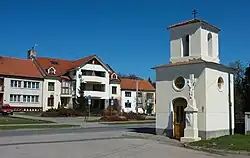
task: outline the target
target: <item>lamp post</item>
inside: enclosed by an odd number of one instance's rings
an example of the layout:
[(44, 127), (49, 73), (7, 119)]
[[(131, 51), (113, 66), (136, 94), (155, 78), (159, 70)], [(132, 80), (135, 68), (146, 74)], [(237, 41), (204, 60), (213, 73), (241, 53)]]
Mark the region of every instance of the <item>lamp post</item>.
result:
[(89, 119), (90, 117), (90, 113), (91, 101), (91, 96), (89, 95), (86, 97), (88, 98), (88, 102), (89, 110), (88, 109), (89, 115)]
[(112, 114), (112, 110), (114, 103), (114, 97), (112, 95), (111, 99), (110, 108), (110, 117)]

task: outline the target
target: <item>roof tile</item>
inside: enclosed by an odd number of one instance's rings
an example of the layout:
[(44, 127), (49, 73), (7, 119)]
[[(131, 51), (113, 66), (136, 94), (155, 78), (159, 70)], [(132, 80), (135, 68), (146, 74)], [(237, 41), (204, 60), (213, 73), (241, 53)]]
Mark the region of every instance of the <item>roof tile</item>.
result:
[(3, 75), (20, 76), (25, 77), (29, 77), (42, 78), (42, 76), (41, 74), (34, 63), (33, 64), (32, 60), (24, 59), (20, 59), (8, 57), (0, 56), (0, 74)]
[[(136, 90), (136, 79), (121, 78), (121, 89), (124, 90)], [(149, 81), (145, 80), (138, 80), (138, 90), (143, 91), (155, 91), (155, 89), (151, 83)]]

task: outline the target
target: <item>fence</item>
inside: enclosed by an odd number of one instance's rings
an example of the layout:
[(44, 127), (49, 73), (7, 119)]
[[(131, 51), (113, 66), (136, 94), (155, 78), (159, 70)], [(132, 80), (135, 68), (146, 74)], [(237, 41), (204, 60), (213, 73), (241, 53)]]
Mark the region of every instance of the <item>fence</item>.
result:
[(234, 133), (239, 134), (245, 134), (245, 117), (244, 113), (235, 113), (235, 126)]
[(248, 132), (250, 132), (250, 112), (245, 112), (245, 134)]

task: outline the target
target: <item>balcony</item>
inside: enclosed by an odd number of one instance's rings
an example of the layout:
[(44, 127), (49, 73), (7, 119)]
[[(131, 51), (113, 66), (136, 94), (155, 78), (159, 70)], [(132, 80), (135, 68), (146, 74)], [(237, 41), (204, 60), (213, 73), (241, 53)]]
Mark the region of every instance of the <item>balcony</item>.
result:
[(72, 95), (72, 91), (70, 87), (62, 87), (61, 90), (61, 95), (64, 96), (71, 96)]
[(82, 77), (83, 81), (87, 82), (98, 83), (103, 83), (107, 82), (107, 79), (104, 77), (106, 77), (106, 73), (102, 71), (85, 70), (80, 70), (82, 71)]
[(61, 86), (61, 96), (67, 96), (65, 97), (70, 96), (72, 95), (71, 83), (72, 82), (68, 81), (63, 80)]
[(84, 95), (87, 96), (89, 96), (90, 94), (91, 98), (108, 98), (108, 93), (99, 91), (84, 91)]
[(100, 98), (106, 97), (108, 96), (105, 96), (109, 94), (105, 92), (105, 86), (107, 85), (103, 84), (99, 84), (87, 83), (88, 84), (84, 84), (84, 95), (86, 96), (91, 95), (89, 96)]

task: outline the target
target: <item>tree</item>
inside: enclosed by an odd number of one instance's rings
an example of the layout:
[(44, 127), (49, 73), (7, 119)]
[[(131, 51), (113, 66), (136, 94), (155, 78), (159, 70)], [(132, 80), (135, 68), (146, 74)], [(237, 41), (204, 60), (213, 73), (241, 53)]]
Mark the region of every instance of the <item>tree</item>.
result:
[(235, 70), (234, 77), (234, 96), (235, 112), (238, 113), (242, 113), (244, 110), (244, 103), (245, 105), (244, 99), (245, 101), (244, 95), (244, 91), (243, 89), (244, 85), (245, 69), (242, 63), (238, 60), (238, 61), (233, 62), (228, 65), (231, 67)]
[(118, 73), (118, 76), (122, 78), (135, 79), (142, 80), (142, 78), (134, 74), (127, 74), (129, 75), (126, 74)]
[(87, 106), (86, 101), (86, 97), (84, 95), (85, 84), (83, 83), (81, 83), (80, 86), (79, 90), (78, 88), (79, 96), (78, 95), (75, 101), (74, 109), (79, 110), (85, 112), (86, 112), (88, 107)]
[(244, 77), (242, 86), (243, 90), (243, 98), (244, 112), (247, 112), (245, 111), (249, 112), (250, 110), (250, 96), (249, 98), (250, 94), (250, 66), (248, 66), (245, 71), (245, 79)]

